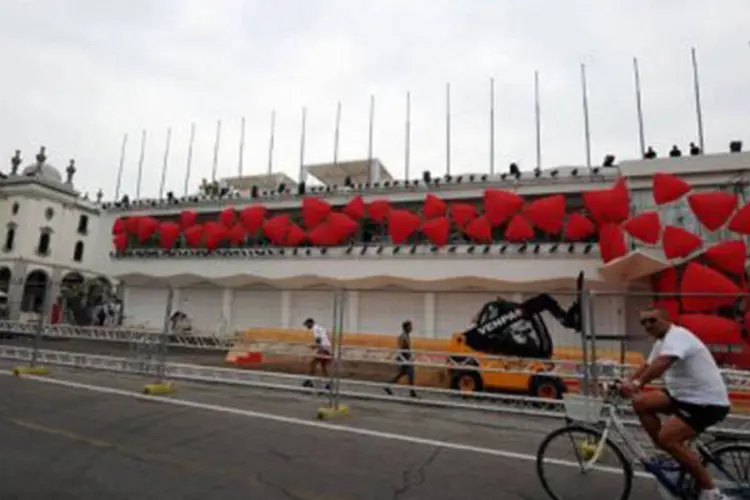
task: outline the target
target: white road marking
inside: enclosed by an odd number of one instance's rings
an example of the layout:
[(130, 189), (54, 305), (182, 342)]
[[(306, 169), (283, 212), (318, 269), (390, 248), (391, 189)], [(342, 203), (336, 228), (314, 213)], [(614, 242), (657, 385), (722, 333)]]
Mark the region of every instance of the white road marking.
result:
[[(153, 396), (126, 390), (92, 385), (73, 381), (56, 379), (30, 375), (24, 375), (22, 378), (39, 382), (112, 395), (128, 397), (136, 399), (232, 415), (331, 431), (347, 433), (356, 435), (402, 442), (432, 447), (436, 447), (458, 451), (481, 454), (501, 458), (532, 462), (536, 462), (536, 456), (528, 454), (438, 440), (334, 424), (242, 409), (161, 396)], [(576, 462), (556, 459), (550, 459), (546, 462), (556, 465), (576, 468), (580, 465)], [(618, 474), (622, 471), (609, 467), (596, 467), (597, 470)], [(639, 471), (635, 471), (634, 476), (641, 478), (653, 479), (652, 475)], [(4, 375), (14, 376), (6, 372), (0, 372)]]

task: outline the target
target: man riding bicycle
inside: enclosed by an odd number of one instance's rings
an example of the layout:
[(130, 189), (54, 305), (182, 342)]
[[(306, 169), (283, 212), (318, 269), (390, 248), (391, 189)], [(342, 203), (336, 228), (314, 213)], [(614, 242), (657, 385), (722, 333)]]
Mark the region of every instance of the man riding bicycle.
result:
[[(686, 328), (672, 324), (662, 310), (652, 307), (642, 312), (640, 320), (645, 330), (655, 341), (647, 362), (622, 384), (621, 391), (623, 396), (632, 397), (634, 410), (655, 445), (665, 451), (681, 464), (695, 479), (701, 491), (698, 500), (720, 500), (726, 498), (719, 490), (697, 454), (685, 443), (710, 427), (724, 420), (730, 411), (730, 402), (726, 385), (711, 353), (702, 341)], [(641, 387), (661, 377), (665, 386), (663, 391), (640, 392)], [(669, 415), (662, 423), (659, 415)]]

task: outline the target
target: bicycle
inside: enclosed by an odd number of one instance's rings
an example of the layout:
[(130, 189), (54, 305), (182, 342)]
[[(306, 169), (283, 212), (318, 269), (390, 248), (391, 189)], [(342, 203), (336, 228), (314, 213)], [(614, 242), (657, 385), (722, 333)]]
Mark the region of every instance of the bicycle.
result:
[[(537, 473), (544, 489), (553, 500), (569, 500), (571, 487), (570, 482), (565, 482), (565, 492), (553, 491), (546, 465), (577, 467), (582, 476), (595, 471), (602, 471), (614, 476), (621, 475), (623, 482), (619, 496), (614, 500), (628, 500), (632, 492), (634, 475), (653, 478), (657, 481), (659, 491), (664, 499), (696, 500), (699, 492), (693, 479), (679, 463), (669, 458), (654, 459), (641, 447), (632, 431), (628, 430), (619, 413), (618, 404), (623, 402), (619, 395), (619, 382), (601, 385), (603, 397), (590, 397), (577, 394), (564, 394), (564, 400), (566, 424), (548, 434), (539, 446), (536, 463)], [(708, 440), (697, 437), (692, 440), (692, 445), (724, 494), (733, 500), (750, 499), (749, 471), (743, 472), (741, 478), (728, 472), (729, 465), (733, 462), (732, 455), (739, 452), (743, 457), (741, 463), (750, 469), (750, 443), (743, 442), (743, 438), (726, 431), (715, 430), (706, 432), (712, 439)], [(552, 445), (568, 435), (576, 457), (575, 461), (555, 459), (548, 456)], [(616, 465), (608, 466), (598, 464), (604, 458), (613, 458)], [(610, 494), (613, 481), (605, 480), (603, 489)], [(633, 464), (641, 466), (645, 471), (634, 472)], [(573, 434), (583, 435), (583, 440), (575, 441)], [(622, 445), (613, 440), (613, 434), (621, 440)]]

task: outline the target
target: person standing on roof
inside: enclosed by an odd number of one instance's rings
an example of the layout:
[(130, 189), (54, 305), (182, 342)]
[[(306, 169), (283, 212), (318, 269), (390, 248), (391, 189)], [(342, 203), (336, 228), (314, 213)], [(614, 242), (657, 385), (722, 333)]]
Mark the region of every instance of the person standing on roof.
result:
[[(303, 325), (308, 329), (312, 331), (314, 340), (313, 348), (316, 352), (310, 363), (309, 370), (309, 376), (314, 378), (316, 371), (316, 366), (320, 366), (322, 374), (325, 378), (329, 377), (327, 368), (332, 359), (332, 345), (326, 329), (315, 322), (314, 318), (309, 318), (304, 321)], [(307, 379), (302, 386), (306, 387), (314, 387), (313, 379)], [(326, 389), (330, 389), (330, 383), (326, 383)]]
[[(413, 388), (415, 380), (415, 371), (413, 363), (413, 355), (411, 343), (411, 334), (413, 330), (413, 323), (409, 320), (402, 322), (402, 332), (398, 339), (398, 349), (397, 360), (399, 364), (399, 369), (396, 375), (389, 383), (390, 385), (398, 383), (402, 377), (406, 376), (408, 380), (409, 384), (412, 388), (410, 392), (411, 397), (418, 397)], [(386, 387), (385, 392), (390, 395), (394, 395), (390, 387)]]

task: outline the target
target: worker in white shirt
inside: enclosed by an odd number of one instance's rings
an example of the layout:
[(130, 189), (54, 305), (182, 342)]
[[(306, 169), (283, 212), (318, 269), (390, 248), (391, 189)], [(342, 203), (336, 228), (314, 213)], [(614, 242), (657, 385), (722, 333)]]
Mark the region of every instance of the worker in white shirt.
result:
[[(731, 405), (726, 384), (711, 353), (703, 342), (688, 329), (671, 323), (663, 310), (656, 308), (649, 308), (641, 313), (641, 323), (646, 331), (655, 341), (647, 362), (634, 373), (620, 388), (624, 396), (633, 398), (633, 407), (644, 428), (656, 445), (681, 464), (695, 479), (701, 491), (697, 500), (722, 500), (727, 498), (719, 490), (698, 456), (686, 443), (710, 427), (724, 420), (729, 413)], [(666, 388), (662, 391), (640, 392), (641, 387), (661, 377)], [(663, 422), (659, 415), (667, 415)]]
[[(332, 345), (326, 329), (315, 322), (314, 318), (309, 318), (302, 324), (313, 333), (315, 354), (310, 363), (309, 373), (310, 377), (315, 376), (316, 368), (319, 364), (322, 373), (325, 378), (329, 377), (327, 368), (332, 360)], [(314, 387), (313, 380), (309, 379), (302, 384), (306, 387)], [(326, 383), (326, 389), (330, 389), (330, 383)]]

